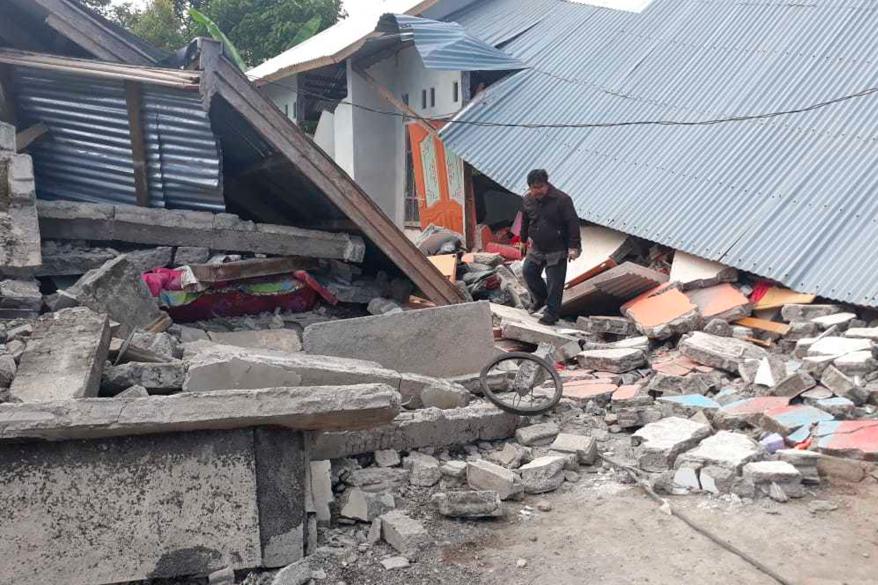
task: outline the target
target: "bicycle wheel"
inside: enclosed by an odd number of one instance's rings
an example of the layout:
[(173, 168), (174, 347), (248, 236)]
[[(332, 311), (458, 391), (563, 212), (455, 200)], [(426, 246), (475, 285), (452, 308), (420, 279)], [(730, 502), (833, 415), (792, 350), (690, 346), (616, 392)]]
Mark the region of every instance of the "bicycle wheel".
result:
[[(503, 411), (523, 416), (531, 416), (544, 413), (555, 407), (561, 399), (563, 391), (563, 384), (559, 375), (551, 363), (533, 354), (522, 352), (510, 352), (496, 357), (483, 368), (480, 373), (480, 382), (484, 395), (494, 404)], [(529, 384), (517, 389), (505, 392), (499, 392), (492, 389), (488, 379), (492, 370), (504, 361), (520, 360), (536, 364), (537, 368), (544, 370), (549, 376), (554, 386), (554, 393), (547, 395), (542, 392), (538, 392)]]

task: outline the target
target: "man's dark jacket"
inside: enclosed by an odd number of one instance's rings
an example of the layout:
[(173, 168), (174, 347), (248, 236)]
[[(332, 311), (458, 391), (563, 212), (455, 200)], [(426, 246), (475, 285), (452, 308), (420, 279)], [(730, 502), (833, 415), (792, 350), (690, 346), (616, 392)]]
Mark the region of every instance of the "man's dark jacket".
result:
[(523, 206), (523, 219), (521, 229), (521, 240), (526, 243), (529, 237), (533, 242), (533, 246), (538, 252), (549, 253), (581, 248), (580, 223), (570, 196), (551, 185), (546, 195), (541, 198), (537, 198), (529, 194), (524, 197)]

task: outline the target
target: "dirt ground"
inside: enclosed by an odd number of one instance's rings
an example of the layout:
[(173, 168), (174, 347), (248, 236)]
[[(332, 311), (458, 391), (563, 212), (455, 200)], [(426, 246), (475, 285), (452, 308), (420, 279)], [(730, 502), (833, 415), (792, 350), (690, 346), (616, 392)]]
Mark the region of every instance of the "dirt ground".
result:
[[(664, 513), (634, 486), (620, 484), (611, 477), (595, 475), (541, 498), (536, 496), (510, 506), (506, 519), (487, 522), (438, 520), (424, 505), (418, 515), (440, 546), (406, 570), (384, 571), (377, 561), (394, 553), (382, 545), (344, 566), (326, 563), (326, 584), (439, 585), (604, 585), (675, 585), (691, 582), (744, 585), (771, 585), (777, 582)], [(858, 485), (841, 484), (812, 491), (807, 497), (781, 505), (766, 498), (746, 503), (703, 496), (672, 497), (670, 502), (771, 567), (795, 585), (878, 585), (878, 482), (870, 478)], [(832, 511), (811, 513), (808, 506), (815, 500), (825, 500), (839, 507)], [(544, 513), (536, 509), (538, 501), (548, 502), (552, 509)]]

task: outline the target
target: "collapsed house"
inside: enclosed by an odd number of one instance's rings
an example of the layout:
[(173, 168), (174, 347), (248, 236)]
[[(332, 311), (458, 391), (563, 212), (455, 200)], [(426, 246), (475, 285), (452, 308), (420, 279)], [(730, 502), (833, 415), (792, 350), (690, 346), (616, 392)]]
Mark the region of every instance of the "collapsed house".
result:
[[(29, 46), (2, 32), (3, 118), (18, 125), (0, 124), (0, 403), (0, 509), (9, 520), (1, 530), (2, 580), (22, 584), (56, 582), (90, 585), (209, 574), (212, 583), (232, 583), (246, 571), (282, 568), (273, 583), (304, 583), (320, 572), (399, 570), (436, 551), (425, 518), (499, 518), (531, 497), (590, 482), (613, 481), (617, 469), (602, 457), (609, 452), (657, 490), (672, 494), (705, 493), (746, 503), (762, 496), (782, 501), (821, 491), (836, 481), (867, 481), (878, 458), (878, 314), (794, 291), (740, 265), (739, 270), (603, 226), (583, 225), (584, 254), (570, 269), (563, 322), (547, 328), (521, 308), (528, 304), (510, 234), (479, 225), (473, 247), (450, 230), (429, 229), (412, 245), (352, 180), (246, 80), (213, 42), (200, 40), (174, 57), (163, 56), (68, 0), (13, 0), (0, 13), (28, 27)], [(555, 411), (529, 418), (505, 413), (486, 401), (479, 372), (499, 351), (531, 351), (556, 365), (564, 393)], [(515, 387), (520, 370), (487, 373), (484, 383), (498, 392)]]

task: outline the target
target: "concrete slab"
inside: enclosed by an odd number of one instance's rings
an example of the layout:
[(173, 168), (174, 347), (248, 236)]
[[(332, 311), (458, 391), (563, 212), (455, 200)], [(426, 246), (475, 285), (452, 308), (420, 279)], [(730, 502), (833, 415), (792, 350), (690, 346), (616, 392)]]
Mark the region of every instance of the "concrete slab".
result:
[(749, 316), (751, 312), (751, 306), (747, 297), (731, 284), (724, 283), (704, 288), (690, 290), (685, 294), (691, 303), (697, 306), (704, 320), (721, 319), (725, 321), (734, 321)]
[(530, 324), (510, 322), (503, 325), (502, 330), (503, 338), (516, 340), (535, 345), (546, 343), (560, 349), (569, 344), (577, 342), (577, 338), (570, 335), (564, 334), (554, 327), (537, 324)]
[(239, 347), (270, 350), (290, 353), (302, 351), (302, 345), (299, 333), (295, 330), (285, 329), (269, 329), (267, 330), (221, 332), (208, 332), (209, 339), (219, 344)]
[[(813, 342), (808, 345), (807, 356), (819, 356), (823, 355), (839, 357), (851, 353), (861, 351), (870, 351), (872, 343), (870, 339), (838, 337), (830, 336)], [(800, 341), (800, 343), (809, 341), (806, 339)]]
[(634, 433), (633, 439), (641, 444), (638, 456), (638, 462), (642, 470), (653, 472), (660, 472), (673, 467), (677, 456), (698, 444), (703, 439), (711, 434), (711, 428), (707, 425), (676, 417), (671, 417), (649, 424)]
[(725, 431), (720, 431), (704, 440), (695, 448), (680, 455), (677, 459), (676, 466), (693, 465), (709, 466), (713, 465), (729, 469), (740, 470), (744, 464), (757, 459), (762, 455), (761, 447), (746, 435)]
[(803, 321), (811, 321), (812, 319), (830, 315), (842, 312), (843, 308), (839, 305), (817, 304), (785, 304), (782, 309), (781, 313), (784, 320), (788, 322)]
[(740, 364), (749, 359), (761, 359), (768, 354), (765, 350), (753, 344), (734, 338), (719, 337), (701, 332), (695, 332), (681, 340), (679, 347), (680, 351), (687, 357), (701, 364), (735, 373), (737, 373)]
[(288, 431), (273, 431), (274, 435), (257, 445), (254, 429), (226, 431), (204, 431), (82, 441), (0, 444), (0, 511), (9, 521), (0, 525), (0, 554), (5, 559), (0, 574), (2, 582), (30, 585), (58, 583), (69, 585), (93, 585), (207, 573), (229, 566), (235, 569), (282, 566), (302, 557), (301, 525), (304, 518), (303, 468), (307, 461), (301, 434)]
[(697, 306), (690, 301), (687, 296), (675, 288), (658, 287), (662, 290), (647, 292), (622, 306), (622, 314), (634, 321), (639, 331), (650, 338), (665, 339), (677, 334), (685, 333), (693, 330), (700, 326), (702, 320)]
[(401, 413), (391, 423), (364, 431), (325, 432), (316, 437), (311, 455), (317, 459), (334, 459), (372, 452), (381, 449), (409, 450), (426, 447), (439, 448), (508, 438), (514, 434), (519, 422), (519, 417), (501, 411), (491, 404), (480, 402), (464, 408), (445, 410), (433, 408)]
[(310, 354), (355, 358), (375, 361), (384, 366), (399, 371), (442, 377), (462, 375), (480, 371), (495, 355), (490, 305), (486, 301), (411, 311), (402, 313), (326, 322), (307, 326), (304, 335), (304, 349)]
[(33, 164), (30, 156), (7, 151), (0, 151), (0, 208), (0, 267), (20, 268), (25, 267), (37, 267), (42, 263), (41, 252), (41, 236), (35, 204), (36, 199), (33, 169)]
[(10, 395), (17, 400), (24, 402), (44, 402), (97, 396), (100, 386), (101, 372), (108, 354), (110, 338), (109, 320), (106, 315), (98, 314), (86, 308), (72, 308), (45, 315), (37, 320), (25, 351), (21, 357), (17, 374), (11, 385)]
[(647, 363), (645, 353), (637, 349), (606, 349), (604, 350), (587, 350), (580, 353), (576, 356), (580, 367), (587, 369), (604, 371), (616, 373), (624, 373), (645, 366)]
[(475, 490), (496, 492), (501, 500), (505, 500), (520, 492), (516, 484), (516, 478), (512, 471), (490, 462), (482, 460), (468, 462), (466, 475), (468, 485)]
[(563, 389), (563, 397), (572, 400), (580, 405), (584, 405), (591, 400), (596, 400), (599, 402), (608, 402), (619, 387), (615, 384), (606, 382), (600, 379), (593, 380), (582, 380), (565, 383)]

